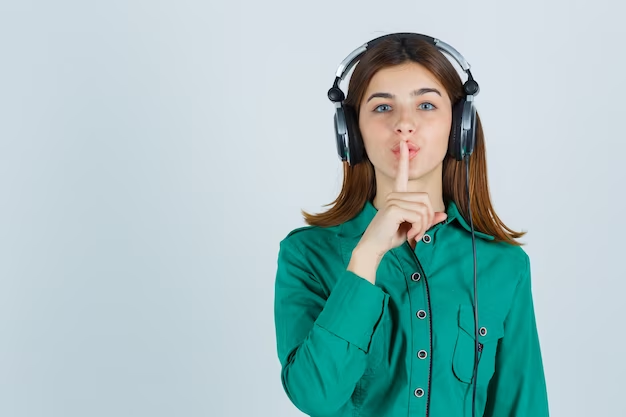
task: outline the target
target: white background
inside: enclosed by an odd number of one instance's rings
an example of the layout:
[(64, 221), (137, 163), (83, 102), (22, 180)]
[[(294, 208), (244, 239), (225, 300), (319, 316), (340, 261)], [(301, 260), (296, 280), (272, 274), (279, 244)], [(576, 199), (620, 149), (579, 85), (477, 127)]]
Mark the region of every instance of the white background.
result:
[(451, 44), (467, 58), (482, 89), (476, 103), (485, 127), (490, 188), (497, 213), (512, 229), (529, 231), (522, 240), (531, 258), (534, 295), (552, 416), (625, 416), (626, 361), (624, 357), (624, 250), (625, 64), (623, 5), (615, 1), (373, 1), (355, 0), (306, 2), (286, 1), (18, 1), (0, 3), (0, 415), (8, 417), (237, 416), (301, 416), (283, 392), (274, 336), (273, 294), (278, 242), (292, 229), (303, 225), (300, 209), (319, 212), (338, 195), (342, 175), (332, 129), (333, 106), (326, 96), (339, 62), (356, 47), (377, 36), (398, 31), (422, 32)]

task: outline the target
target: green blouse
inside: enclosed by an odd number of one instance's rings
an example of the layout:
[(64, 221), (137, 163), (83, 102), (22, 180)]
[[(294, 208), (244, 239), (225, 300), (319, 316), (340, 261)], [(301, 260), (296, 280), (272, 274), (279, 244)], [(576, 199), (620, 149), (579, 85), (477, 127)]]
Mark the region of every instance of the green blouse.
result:
[[(308, 415), (320, 417), (339, 416), (383, 417), (390, 416), (471, 417), (474, 352), (473, 267), (472, 239), (470, 229), (453, 202), (446, 204), (447, 219), (431, 227), (413, 250), (407, 242), (385, 254), (377, 271), (375, 285), (347, 270), (352, 252), (377, 211), (369, 200), (359, 215), (343, 224), (327, 228), (307, 226), (293, 230), (281, 241), (277, 262), (274, 308), (278, 357), (282, 366), (281, 379), (286, 394), (297, 408)], [(546, 385), (533, 304), (529, 258), (521, 247), (495, 241), (491, 236), (476, 231), (476, 246), (479, 320), (481, 349), (477, 377), (476, 414), (492, 417), (543, 417), (549, 415)]]

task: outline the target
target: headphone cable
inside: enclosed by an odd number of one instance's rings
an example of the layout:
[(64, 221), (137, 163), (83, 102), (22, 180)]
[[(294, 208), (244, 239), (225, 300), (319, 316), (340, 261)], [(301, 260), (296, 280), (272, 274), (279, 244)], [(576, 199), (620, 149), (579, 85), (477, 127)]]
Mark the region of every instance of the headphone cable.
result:
[(478, 340), (479, 336), (478, 329), (478, 307), (477, 284), (476, 250), (474, 229), (471, 208), (471, 202), (469, 186), (469, 155), (465, 155), (466, 175), (466, 185), (468, 208), (469, 217), (472, 236), (473, 260), (474, 266), (474, 316), (475, 338), (474, 361), (473, 377), (472, 379), (473, 383), (472, 406), (472, 417), (475, 417), (475, 404), (477, 385), (479, 343)]

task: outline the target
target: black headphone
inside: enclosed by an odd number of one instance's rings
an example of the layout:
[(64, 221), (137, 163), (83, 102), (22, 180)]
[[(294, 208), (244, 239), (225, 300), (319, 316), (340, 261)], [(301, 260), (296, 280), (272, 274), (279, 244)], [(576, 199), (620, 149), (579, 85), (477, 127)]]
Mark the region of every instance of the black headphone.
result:
[(328, 92), (328, 98), (336, 105), (336, 113), (334, 119), (338, 157), (343, 161), (347, 161), (351, 166), (363, 161), (365, 153), (363, 141), (358, 126), (357, 116), (354, 107), (344, 104), (345, 96), (339, 85), (349, 71), (360, 59), (367, 50), (384, 40), (391, 37), (400, 39), (405, 38), (414, 38), (426, 41), (454, 58), (461, 67), (468, 75), (468, 79), (463, 86), (465, 97), (454, 103), (452, 111), (452, 124), (448, 147), (448, 153), (458, 161), (473, 152), (475, 140), (476, 110), (474, 106), (474, 97), (479, 93), (479, 85), (473, 78), (470, 70), (470, 66), (463, 56), (451, 46), (439, 40), (426, 35), (414, 33), (393, 33), (376, 38), (364, 44), (352, 52), (342, 61), (337, 70), (335, 80)]
[[(350, 167), (364, 160), (365, 153), (364, 146), (358, 125), (355, 109), (351, 106), (344, 104), (345, 97), (338, 85), (367, 50), (385, 39), (392, 37), (399, 39), (414, 38), (426, 41), (454, 58), (468, 76), (468, 80), (463, 85), (465, 96), (453, 105), (452, 114), (452, 123), (448, 146), (448, 153), (457, 161), (465, 161), (466, 171), (466, 187), (470, 226), (471, 228), (474, 268), (474, 306), (475, 340), (473, 378), (472, 415), (475, 416), (475, 405), (477, 382), (479, 354), (483, 347), (479, 341), (478, 316), (477, 273), (475, 235), (470, 202), (469, 181), (469, 158), (473, 151), (475, 143), (476, 111), (474, 104), (474, 97), (479, 93), (479, 85), (472, 77), (469, 64), (460, 53), (451, 46), (439, 40), (426, 35), (415, 33), (393, 33), (376, 38), (364, 44), (352, 52), (342, 61), (337, 70), (335, 80), (328, 92), (329, 99), (335, 104), (336, 110), (334, 121), (336, 135), (338, 156), (343, 161), (347, 161)], [(430, 388), (427, 399), (430, 401)]]

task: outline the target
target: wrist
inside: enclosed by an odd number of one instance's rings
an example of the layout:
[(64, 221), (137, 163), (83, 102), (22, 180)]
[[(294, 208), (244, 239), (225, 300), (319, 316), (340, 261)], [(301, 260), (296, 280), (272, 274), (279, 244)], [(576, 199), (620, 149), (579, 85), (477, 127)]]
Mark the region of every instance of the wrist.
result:
[(347, 269), (350, 271), (374, 284), (376, 279), (376, 272), (382, 258), (382, 257), (368, 247), (358, 245), (353, 249), (351, 258)]

